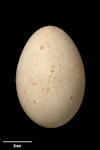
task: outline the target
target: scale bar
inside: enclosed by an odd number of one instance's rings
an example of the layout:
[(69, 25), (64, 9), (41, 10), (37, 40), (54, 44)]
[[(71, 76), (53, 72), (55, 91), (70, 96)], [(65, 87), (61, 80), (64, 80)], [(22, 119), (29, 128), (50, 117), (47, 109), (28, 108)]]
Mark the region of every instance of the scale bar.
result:
[(32, 143), (32, 141), (3, 141), (3, 143)]

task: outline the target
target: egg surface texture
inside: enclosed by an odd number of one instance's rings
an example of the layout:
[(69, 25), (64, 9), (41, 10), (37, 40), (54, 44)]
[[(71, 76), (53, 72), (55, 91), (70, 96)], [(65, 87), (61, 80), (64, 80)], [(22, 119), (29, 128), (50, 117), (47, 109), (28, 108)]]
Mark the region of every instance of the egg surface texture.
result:
[(72, 119), (79, 109), (81, 105), (84, 94), (85, 88), (85, 73), (83, 63), (81, 57), (77, 48), (72, 40), (67, 33), (58, 27), (54, 26), (46, 26), (39, 29), (30, 37), (25, 46), (20, 56), (16, 72), (16, 87), (19, 101), (24, 111), (31, 120), (37, 124), (43, 127), (48, 128), (54, 128), (59, 127), (65, 124)]

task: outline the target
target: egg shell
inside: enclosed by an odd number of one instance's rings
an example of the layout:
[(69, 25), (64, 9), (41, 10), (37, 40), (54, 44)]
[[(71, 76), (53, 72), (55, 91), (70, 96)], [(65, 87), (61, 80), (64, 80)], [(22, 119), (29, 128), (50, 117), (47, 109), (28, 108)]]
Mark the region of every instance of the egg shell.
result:
[(48, 128), (54, 128), (59, 127), (63, 125), (72, 119), (79, 109), (83, 99), (85, 88), (85, 73), (83, 63), (77, 47), (67, 33), (66, 33), (61, 29), (55, 26), (46, 26), (39, 29), (30, 37), (25, 46), (20, 56), (16, 72), (16, 87), (19, 100), (21, 105), (23, 109), (30, 119), (40, 126)]

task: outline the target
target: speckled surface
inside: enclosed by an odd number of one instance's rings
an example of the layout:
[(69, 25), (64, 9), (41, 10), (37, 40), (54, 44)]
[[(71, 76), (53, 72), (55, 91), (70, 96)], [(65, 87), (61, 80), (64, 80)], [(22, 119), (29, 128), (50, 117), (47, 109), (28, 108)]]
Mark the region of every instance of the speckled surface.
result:
[(25, 46), (20, 57), (16, 73), (16, 86), (19, 99), (21, 105), (23, 109), (28, 116), (32, 120), (36, 123), (44, 127), (53, 128), (61, 126), (68, 122), (76, 113), (81, 105), (84, 94), (85, 84), (85, 75), (84, 68), (81, 57), (74, 43), (68, 35), (61, 29), (54, 26), (47, 26), (40, 29), (33, 34), (28, 41)]

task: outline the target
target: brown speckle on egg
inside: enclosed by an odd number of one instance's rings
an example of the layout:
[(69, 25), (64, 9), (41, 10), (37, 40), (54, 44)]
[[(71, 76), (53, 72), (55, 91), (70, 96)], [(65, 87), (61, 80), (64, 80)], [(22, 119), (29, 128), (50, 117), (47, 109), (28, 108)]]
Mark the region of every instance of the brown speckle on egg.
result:
[(24, 89), (24, 94), (26, 94), (26, 91)]
[(46, 44), (48, 45), (46, 46), (51, 47), (51, 44), (49, 43)]
[(66, 37), (63, 39), (67, 41), (67, 37)]
[(43, 50), (43, 45), (41, 45), (40, 48), (40, 50)]
[(52, 68), (51, 73), (54, 73), (54, 70)]
[(57, 83), (60, 83), (60, 80), (58, 80)]
[(70, 99), (73, 100), (73, 98), (74, 97), (70, 96)]
[(52, 32), (56, 30), (56, 26), (49, 26), (48, 29)]
[(47, 87), (47, 93), (49, 91), (49, 87)]
[(49, 77), (53, 76), (51, 75), (50, 73)]
[(36, 104), (36, 100), (34, 99), (33, 98), (33, 103)]
[(36, 86), (37, 85), (36, 81), (35, 83), (32, 83), (32, 86)]
[(42, 91), (44, 91), (44, 88), (42, 88)]

